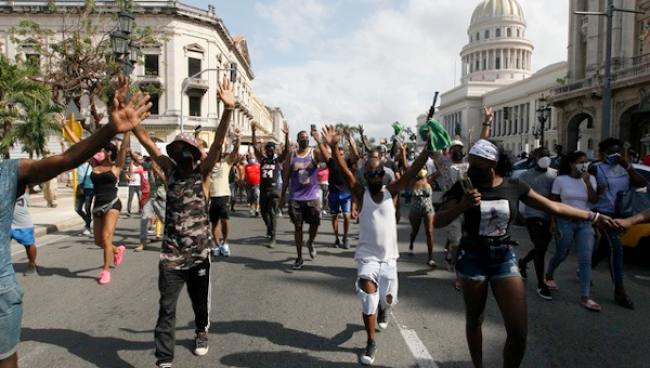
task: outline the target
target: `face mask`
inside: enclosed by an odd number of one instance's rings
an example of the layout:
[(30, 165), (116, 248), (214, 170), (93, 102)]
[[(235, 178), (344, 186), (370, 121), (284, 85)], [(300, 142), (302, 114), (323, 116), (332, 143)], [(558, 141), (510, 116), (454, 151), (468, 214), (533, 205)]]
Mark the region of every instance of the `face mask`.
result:
[(249, 162), (249, 164), (253, 164), (257, 163), (257, 160), (255, 159), (250, 159)]
[(491, 171), (470, 166), (468, 169), (467, 174), (472, 183), (475, 187), (482, 188), (490, 188), (492, 185), (492, 176)]
[(575, 164), (575, 167), (578, 172), (582, 174), (588, 171), (588, 163), (582, 163), (580, 164)]
[(421, 169), (418, 173), (418, 177), (421, 178), (426, 178), (428, 173), (429, 172), (425, 169), (427, 168), (425, 168)]
[(551, 158), (547, 156), (546, 156), (537, 160), (537, 166), (541, 169), (546, 169), (550, 166), (551, 162)]
[(453, 161), (457, 162), (462, 160), (463, 159), (463, 155), (462, 152), (456, 151), (454, 151), (451, 155)]
[(372, 183), (368, 182), (368, 188), (371, 194), (378, 194), (381, 190), (383, 187), (383, 183), (379, 182), (380, 183)]
[(407, 156), (408, 160), (412, 160), (411, 161), (415, 159), (415, 156), (413, 155), (409, 155)]
[(106, 156), (104, 152), (100, 151), (101, 152), (97, 152), (93, 157), (96, 161), (98, 163), (100, 163), (104, 161), (106, 157)]
[(322, 162), (318, 164), (318, 166), (321, 170), (322, 169), (326, 168), (326, 163)]
[(612, 166), (614, 166), (618, 165), (617, 158), (622, 156), (618, 153), (613, 153), (615, 154), (608, 155), (607, 158), (608, 163)]
[(193, 156), (192, 152), (187, 151), (183, 151), (180, 155), (179, 154), (175, 160), (179, 168), (188, 169), (186, 168), (192, 169), (194, 168), (194, 164), (196, 160), (194, 158), (194, 154)]
[(309, 145), (309, 140), (300, 140), (299, 143), (299, 147), (302, 148), (307, 148)]

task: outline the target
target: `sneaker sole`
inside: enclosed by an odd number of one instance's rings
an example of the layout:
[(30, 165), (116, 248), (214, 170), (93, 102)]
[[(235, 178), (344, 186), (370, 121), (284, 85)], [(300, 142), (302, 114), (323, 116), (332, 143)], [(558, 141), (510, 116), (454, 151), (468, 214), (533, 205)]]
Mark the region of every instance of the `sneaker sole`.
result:
[(363, 356), (361, 359), (361, 364), (366, 365), (368, 366), (373, 364), (375, 360), (375, 358), (372, 358), (367, 356)]
[(207, 354), (209, 349), (210, 348), (206, 348), (205, 351), (199, 351), (195, 350), (194, 353), (197, 356), (203, 356)]

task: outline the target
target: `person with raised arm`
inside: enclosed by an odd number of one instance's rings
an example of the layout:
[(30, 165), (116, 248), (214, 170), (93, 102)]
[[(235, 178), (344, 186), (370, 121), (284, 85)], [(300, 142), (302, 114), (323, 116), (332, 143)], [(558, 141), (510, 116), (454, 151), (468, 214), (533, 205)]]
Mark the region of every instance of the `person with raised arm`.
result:
[[(264, 152), (260, 149), (256, 135), (257, 125), (251, 125), (252, 133), (252, 144), (254, 148), (255, 154), (260, 160), (261, 169), (260, 190), (260, 209), (263, 220), (267, 228), (266, 236), (269, 240), (268, 248), (274, 248), (276, 243), (276, 236), (278, 209), (281, 190), (281, 184), (280, 177), (282, 174), (282, 163), (288, 155), (289, 151), (288, 145), (285, 146), (280, 155), (276, 155), (276, 146), (274, 142), (267, 142), (264, 146)], [(285, 142), (289, 142), (289, 126), (285, 123), (282, 131), (285, 135)]]
[(223, 78), (217, 89), (218, 96), (225, 107), (223, 114), (207, 156), (203, 158), (196, 139), (193, 135), (181, 132), (167, 147), (168, 156), (164, 156), (143, 127), (135, 128), (134, 133), (149, 154), (162, 170), (167, 178), (167, 196), (165, 226), (165, 239), (163, 243), (160, 256), (158, 286), (160, 292), (159, 313), (155, 331), (155, 355), (157, 359), (157, 367), (171, 368), (174, 355), (175, 337), (176, 307), (181, 290), (186, 282), (195, 315), (196, 333), (194, 354), (201, 356), (208, 353), (208, 345), (210, 278), (210, 254), (215, 242), (210, 231), (208, 204), (209, 190), (212, 170), (221, 159), (223, 142), (228, 131), (235, 102), (232, 85), (229, 80)]
[(74, 145), (61, 154), (38, 160), (24, 159), (0, 160), (0, 318), (3, 322), (3, 328), (0, 337), (0, 368), (18, 368), (17, 347), (20, 335), (23, 310), (22, 302), (23, 292), (17, 283), (11, 257), (10, 241), (13, 210), (17, 198), (23, 195), (27, 185), (47, 181), (59, 174), (77, 167), (110, 142), (114, 135), (130, 131), (148, 117), (151, 104), (147, 102), (150, 97), (138, 93), (126, 103), (122, 98), (119, 102), (117, 96), (128, 87), (124, 79), (120, 78), (119, 88), (113, 101), (113, 108), (110, 114), (109, 122), (89, 137)]
[(395, 204), (400, 193), (411, 182), (426, 163), (431, 152), (428, 147), (422, 151), (411, 167), (397, 180), (387, 185), (383, 184), (382, 180), (385, 173), (381, 161), (377, 158), (369, 158), (365, 164), (364, 175), (367, 181), (367, 186), (362, 185), (354, 176), (340, 152), (339, 143), (341, 135), (332, 125), (323, 129), (323, 141), (331, 147), (336, 168), (341, 171), (344, 180), (360, 207), (359, 217), (360, 223), (359, 240), (354, 258), (358, 263), (356, 287), (358, 295), (362, 302), (362, 313), (367, 336), (366, 348), (361, 359), (361, 364), (370, 365), (375, 361), (377, 349), (375, 338), (375, 325), (384, 330), (388, 325), (388, 310), (398, 302), (397, 260), (399, 256), (395, 212)]

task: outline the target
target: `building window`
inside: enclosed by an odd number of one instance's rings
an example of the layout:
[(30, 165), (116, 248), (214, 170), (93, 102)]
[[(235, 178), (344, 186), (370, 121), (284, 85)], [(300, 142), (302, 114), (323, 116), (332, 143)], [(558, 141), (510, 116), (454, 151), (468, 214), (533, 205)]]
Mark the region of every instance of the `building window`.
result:
[(501, 60), (500, 58), (496, 58), (495, 63), (496, 65), (496, 69), (501, 69)]
[(485, 59), (483, 59), (483, 70), (487, 70), (487, 60)]
[(520, 35), (520, 29), (517, 29), (516, 32), (516, 37), (518, 37), (519, 39)]
[(511, 28), (507, 28), (506, 35), (508, 37), (512, 37), (512, 30)]
[(495, 36), (498, 38), (502, 37), (501, 36), (501, 29), (499, 28), (497, 28), (495, 32)]
[(40, 55), (38, 54), (26, 54), (26, 62), (40, 67)]
[(477, 32), (476, 35), (476, 39), (477, 41), (480, 40), (480, 33)]
[(150, 98), (149, 101), (152, 105), (149, 111), (151, 114), (152, 115), (159, 115), (159, 96), (156, 94), (150, 94)]
[(192, 58), (188, 58), (188, 77), (190, 77), (200, 72), (201, 70), (201, 61), (200, 59)]
[(589, 140), (588, 138), (587, 145), (587, 149), (592, 150), (594, 149), (594, 140), (590, 138)]
[(490, 32), (491, 31), (487, 30), (485, 32), (485, 39), (489, 39), (490, 37)]
[(145, 75), (148, 76), (159, 76), (159, 55), (155, 54), (146, 54), (145, 56), (144, 63)]
[(201, 116), (201, 97), (191, 96), (190, 95), (189, 100), (190, 116), (199, 117)]

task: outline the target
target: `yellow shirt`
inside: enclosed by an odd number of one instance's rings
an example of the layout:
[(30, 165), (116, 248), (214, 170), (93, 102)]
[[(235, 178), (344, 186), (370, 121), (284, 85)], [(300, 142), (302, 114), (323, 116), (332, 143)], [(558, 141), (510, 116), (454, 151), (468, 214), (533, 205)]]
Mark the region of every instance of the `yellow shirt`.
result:
[(231, 192), (229, 184), (229, 176), (233, 163), (230, 155), (227, 155), (225, 159), (222, 158), (222, 160), (216, 164), (212, 171), (211, 176), (210, 197), (219, 197), (230, 196)]

